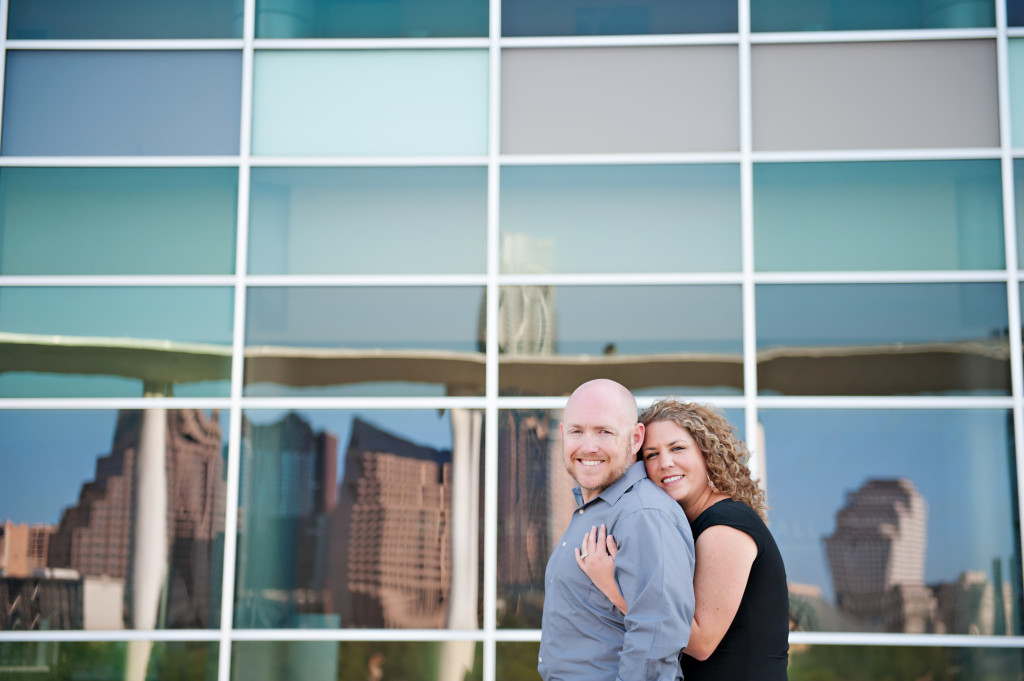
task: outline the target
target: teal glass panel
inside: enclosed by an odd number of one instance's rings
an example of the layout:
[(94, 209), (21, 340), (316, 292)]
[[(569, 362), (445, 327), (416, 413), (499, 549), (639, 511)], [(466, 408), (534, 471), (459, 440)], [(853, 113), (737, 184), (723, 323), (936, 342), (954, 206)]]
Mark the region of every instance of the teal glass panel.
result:
[(0, 169), (0, 275), (74, 274), (231, 274), (234, 270), (237, 211), (238, 171), (234, 168), (50, 168), (8, 167)]
[[(145, 410), (0, 411), (0, 518), (0, 545), (6, 546), (7, 561), (0, 576), (0, 625), (6, 631), (74, 629), (93, 630), (146, 629), (208, 629), (220, 626), (226, 486), (227, 419), (218, 413), (194, 409), (149, 409)], [(164, 503), (148, 504), (144, 500), (155, 498), (153, 481), (162, 477), (168, 492)], [(161, 609), (141, 607), (147, 602), (167, 604)]]
[(737, 394), (743, 390), (741, 290), (739, 286), (522, 286), (501, 286), (499, 298), (499, 383), (502, 394), (566, 395), (586, 380), (602, 377), (618, 381), (639, 395), (690, 394)]
[(501, 270), (506, 273), (708, 272), (740, 270), (740, 179), (737, 165), (712, 164), (708, 165), (592, 166), (509, 166), (501, 170)]
[(364, 168), (254, 168), (251, 172), (251, 198), (249, 244), (249, 272), (255, 274), (450, 274), (483, 273), (486, 267), (487, 210), (487, 168), (481, 167)]
[(73, 287), (0, 287), (0, 397), (138, 397), (144, 394), (158, 396), (227, 396), (230, 391), (233, 295), (232, 288), (186, 287)]
[(248, 290), (246, 333), (245, 394), (255, 396), (309, 395), (479, 395), (484, 389), (485, 291), (480, 287), (256, 287)]
[[(78, 642), (33, 641), (0, 641), (0, 675), (11, 681), (63, 681), (87, 678), (94, 681), (123, 681), (127, 678), (143, 678), (155, 681), (177, 681), (187, 679), (198, 681), (217, 681), (219, 646), (218, 642), (112, 641)], [(138, 666), (129, 666), (129, 658), (138, 661)]]
[(775, 31), (818, 31), (965, 28), (995, 27), (995, 3), (988, 0), (751, 0), (751, 29), (756, 32)]
[(357, 0), (256, 0), (256, 38), (362, 38), (487, 37), (489, 29), (487, 0), (376, 0), (372, 2)]
[(1014, 185), (1015, 209), (1015, 221), (1017, 237), (1017, 263), (1018, 269), (1024, 268), (1024, 159), (1013, 159)]
[(256, 53), (254, 83), (253, 153), (260, 155), (478, 155), (487, 153), (488, 95), (488, 53), (484, 50), (387, 51), (269, 51)]
[(241, 77), (241, 51), (125, 51), (7, 51), (6, 58), (2, 150), (3, 155), (237, 155), (240, 135)]
[(242, 0), (160, 0), (145, 2), (134, 0), (9, 0), (7, 35), (9, 39), (29, 40), (44, 39), (182, 39), (241, 38)]
[(771, 530), (784, 558), (790, 590), (791, 618), (799, 631), (818, 631), (1021, 635), (1021, 561), (1012, 412), (996, 409), (764, 410), (758, 414), (763, 425), (767, 468), (766, 480)]
[[(481, 490), (483, 411), (456, 408), (447, 410), (308, 410), (298, 411), (246, 410), (244, 417), (239, 500), (238, 564), (235, 599), (235, 626), (243, 628), (358, 628), (473, 629), (482, 627), (482, 609), (476, 565), (482, 559), (478, 521), (483, 509)], [(272, 678), (310, 678), (286, 673)]]
[(913, 679), (932, 678), (947, 681), (973, 681), (977, 680), (996, 681), (1018, 678), (1024, 673), (1024, 653), (1020, 648), (881, 646), (791, 645), (789, 673), (791, 679), (814, 678), (862, 681), (892, 677), (895, 669)]
[(232, 681), (276, 681), (280, 679), (316, 679), (344, 681), (364, 681), (368, 679), (400, 679), (404, 681), (435, 681), (446, 677), (440, 666), (443, 659), (458, 665), (448, 675), (459, 680), (478, 681), (482, 678), (482, 644), (471, 641), (431, 642), (393, 641), (382, 640), (369, 642), (291, 641), (238, 641), (232, 644)]
[(754, 212), (755, 266), (758, 271), (1002, 269), (1005, 265), (1000, 163), (994, 160), (754, 164)]
[(1007, 62), (1009, 73), (1008, 81), (1009, 85), (1011, 137), (1013, 147), (1024, 147), (1024, 38), (1014, 38), (1008, 40)]
[(762, 394), (813, 395), (884, 395), (965, 394), (1009, 395), (1010, 391), (1007, 294), (1005, 284), (990, 283), (760, 285), (756, 289), (758, 388)]
[(708, 0), (616, 0), (611, 2), (595, 3), (584, 0), (570, 0), (553, 3), (542, 0), (519, 0), (502, 3), (502, 33), (506, 36), (547, 36), (708, 33), (734, 33), (738, 30), (737, 3)]

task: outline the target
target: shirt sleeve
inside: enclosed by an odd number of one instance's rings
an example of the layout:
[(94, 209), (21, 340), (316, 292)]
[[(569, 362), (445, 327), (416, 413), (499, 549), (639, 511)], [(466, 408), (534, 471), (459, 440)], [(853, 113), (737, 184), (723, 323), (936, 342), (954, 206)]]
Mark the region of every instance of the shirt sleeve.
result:
[(688, 528), (682, 528), (663, 511), (655, 509), (642, 509), (619, 520), (614, 533), (620, 547), (615, 560), (615, 574), (628, 607), (624, 621), (625, 631), (624, 645), (619, 658), (619, 680), (624, 681), (650, 681), (665, 678), (665, 670), (676, 668), (678, 652), (688, 643), (695, 604), (693, 585), (694, 551)]

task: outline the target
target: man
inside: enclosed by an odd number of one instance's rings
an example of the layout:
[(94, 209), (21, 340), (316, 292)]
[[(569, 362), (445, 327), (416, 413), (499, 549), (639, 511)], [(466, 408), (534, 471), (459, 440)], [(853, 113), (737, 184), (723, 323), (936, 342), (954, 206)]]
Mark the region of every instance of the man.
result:
[[(579, 485), (573, 490), (578, 507), (547, 564), (538, 672), (545, 681), (673, 681), (681, 676), (677, 655), (688, 641), (694, 608), (693, 577), (694, 549), (689, 524), (679, 505), (646, 477), (643, 463), (635, 460), (643, 441), (645, 427), (637, 422), (636, 401), (624, 386), (604, 378), (582, 384), (568, 399), (561, 428), (564, 465)], [(591, 527), (605, 525), (620, 545), (615, 558), (615, 576), (629, 609), (624, 616), (594, 585), (576, 563), (575, 550)]]

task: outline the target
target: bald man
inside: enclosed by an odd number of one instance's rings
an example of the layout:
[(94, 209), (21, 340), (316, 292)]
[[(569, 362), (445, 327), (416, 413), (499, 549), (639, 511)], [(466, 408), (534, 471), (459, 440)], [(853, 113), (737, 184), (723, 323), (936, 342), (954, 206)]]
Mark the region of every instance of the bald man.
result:
[[(644, 438), (644, 426), (638, 423), (636, 401), (624, 386), (604, 378), (582, 384), (568, 399), (561, 428), (564, 464), (578, 485), (573, 491), (578, 506), (547, 564), (538, 672), (545, 681), (673, 681), (681, 677), (678, 654), (688, 641), (694, 608), (693, 577), (694, 547), (689, 524), (679, 505), (647, 478), (643, 464), (635, 460)], [(598, 589), (576, 563), (575, 550), (592, 527), (603, 525), (615, 536), (620, 548), (615, 558), (615, 577), (629, 607), (624, 616)]]

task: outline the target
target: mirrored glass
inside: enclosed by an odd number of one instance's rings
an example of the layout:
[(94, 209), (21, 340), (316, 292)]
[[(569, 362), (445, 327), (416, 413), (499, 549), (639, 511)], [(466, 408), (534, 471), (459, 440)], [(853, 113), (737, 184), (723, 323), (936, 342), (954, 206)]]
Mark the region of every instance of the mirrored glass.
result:
[(487, 228), (487, 169), (483, 167), (412, 167), (408, 168), (254, 168), (251, 173), (251, 202), (249, 244), (249, 272), (256, 274), (408, 274), (481, 273), (485, 271)]
[(457, 50), (435, 49), (418, 51), (408, 50), (300, 51), (274, 50), (255, 53), (253, 108), (253, 153), (260, 155), (358, 156), (479, 155), (487, 153), (489, 63), (487, 50)]
[(486, 37), (488, 33), (488, 0), (379, 0), (369, 3), (358, 0), (256, 0), (256, 38), (361, 38)]
[(248, 292), (246, 332), (245, 394), (257, 396), (288, 395), (482, 395), (484, 386), (485, 291), (475, 287), (375, 287), (331, 288), (324, 287), (250, 288)]
[(996, 681), (1020, 678), (1024, 672), (1024, 652), (1019, 648), (1002, 648), (879, 646), (802, 645), (790, 646), (790, 659), (789, 674), (791, 679), (807, 678), (846, 679), (853, 681), (869, 681), (893, 676), (899, 669), (900, 678), (926, 679), (930, 678), (948, 681), (972, 681), (977, 680)]
[(758, 388), (762, 394), (827, 395), (982, 394), (999, 395), (1010, 393), (1007, 299), (1004, 283), (930, 283), (910, 284), (760, 285), (756, 290)]
[(239, 150), (241, 87), (241, 52), (224, 51), (7, 51), (4, 95), (2, 155), (235, 155)]
[(506, 36), (545, 36), (710, 33), (733, 33), (737, 31), (737, 4), (733, 2), (715, 2), (711, 0), (616, 0), (599, 4), (580, 0), (552, 3), (541, 0), (520, 0), (502, 3), (502, 33)]
[(444, 411), (293, 411), (247, 410), (243, 426), (235, 626), (247, 628), (349, 628), (476, 629), (482, 626), (479, 584), (481, 549), (483, 411), (457, 408)]
[(482, 644), (472, 641), (428, 642), (394, 641), (347, 642), (311, 641), (237, 641), (232, 646), (232, 680), (237, 681), (277, 681), (281, 679), (314, 679), (328, 681), (357, 681), (398, 679), (402, 681), (481, 681)]
[(995, 3), (984, 0), (960, 0), (953, 2), (942, 0), (828, 0), (751, 0), (751, 30), (756, 31), (820, 31), (959, 28), (993, 27), (995, 23)]
[(186, 396), (227, 396), (230, 391), (233, 295), (232, 288), (184, 287), (74, 287), (0, 287), (0, 397), (91, 397)]
[(812, 163), (763, 163), (754, 165), (754, 207), (755, 265), (759, 271), (999, 269), (1005, 266), (1000, 161), (994, 160)]
[(65, 681), (73, 679), (88, 679), (98, 681), (124, 681), (129, 678), (148, 679), (155, 681), (217, 681), (219, 643), (213, 642), (117, 641), (74, 642), (38, 641), (2, 641), (0, 645), (0, 676), (11, 681)]
[(524, 286), (502, 286), (499, 295), (499, 381), (502, 394), (567, 395), (584, 381), (600, 377), (615, 379), (639, 395), (686, 394), (734, 394), (743, 391), (741, 290), (739, 286)]
[(60, 168), (8, 167), (0, 169), (0, 275), (70, 274), (230, 274), (234, 270), (237, 211), (238, 171), (233, 168)]
[(7, 35), (9, 39), (31, 40), (46, 39), (150, 39), (241, 38), (242, 0), (161, 0), (142, 3), (135, 0), (92, 0), (86, 3), (79, 0), (9, 0)]
[(153, 408), (144, 410), (0, 411), (0, 544), (0, 626), (4, 631), (160, 629), (203, 629), (219, 627), (225, 516), (225, 463), (227, 420), (216, 411)]
[(790, 587), (791, 621), (797, 630), (1003, 635), (1020, 635), (1021, 563), (1012, 414), (1009, 410), (762, 410), (771, 529), (784, 558)]
[(509, 166), (501, 170), (501, 270), (506, 273), (683, 272), (734, 271), (740, 270), (740, 177), (737, 165), (710, 164), (706, 165), (592, 166)]

